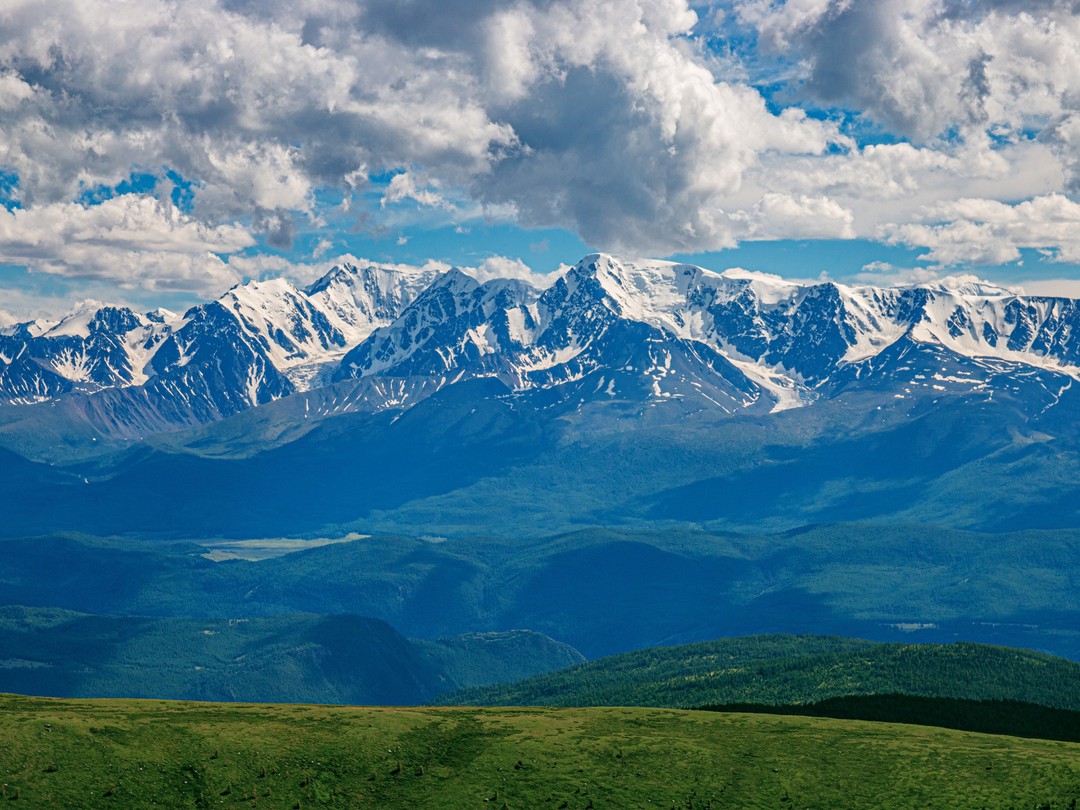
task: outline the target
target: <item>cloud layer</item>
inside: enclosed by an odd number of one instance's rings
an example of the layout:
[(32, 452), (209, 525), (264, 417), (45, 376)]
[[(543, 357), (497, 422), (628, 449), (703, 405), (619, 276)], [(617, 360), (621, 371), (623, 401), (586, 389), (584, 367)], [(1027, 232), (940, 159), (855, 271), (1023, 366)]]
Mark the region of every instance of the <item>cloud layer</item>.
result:
[(205, 293), (218, 292), (238, 279), (218, 254), (233, 254), (256, 243), (250, 232), (234, 224), (212, 227), (148, 196), (122, 195), (96, 205), (73, 203), (50, 203), (10, 211), (0, 208), (0, 262), (29, 265), (45, 273), (113, 282), (122, 287), (140, 286), (144, 289), (185, 289)]
[[(450, 222), (486, 217), (575, 230), (591, 246), (644, 254), (715, 249), (746, 240), (870, 237), (924, 247), (935, 264), (1013, 260), (1021, 247), (1044, 248), (1071, 262), (1077, 254), (1060, 216), (1080, 193), (1080, 12), (1067, 0), (895, 0), (736, 0), (691, 8), (685, 0), (461, 0), (182, 0), (7, 0), (0, 9), (0, 169), (18, 178), (18, 213), (0, 214), (1, 259), (44, 271), (203, 292), (237, 276), (227, 257), (257, 243), (287, 249), (299, 228), (313, 229), (340, 212), (377, 222), (428, 214)], [(89, 190), (120, 185), (133, 171), (176, 174), (194, 183), (183, 214), (145, 194), (122, 195), (99, 206), (77, 203)]]

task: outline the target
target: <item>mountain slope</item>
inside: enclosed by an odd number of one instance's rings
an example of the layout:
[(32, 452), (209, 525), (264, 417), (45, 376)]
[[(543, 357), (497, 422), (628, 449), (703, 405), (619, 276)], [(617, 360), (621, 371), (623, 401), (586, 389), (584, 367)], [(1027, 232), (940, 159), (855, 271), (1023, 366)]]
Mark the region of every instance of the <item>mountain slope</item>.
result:
[(513, 684), (502, 684), (445, 696), (443, 702), (474, 705), (655, 706), (678, 708), (724, 704), (810, 704), (837, 697), (856, 695), (902, 695), (980, 700), (1011, 700), (1080, 712), (1080, 664), (1025, 650), (973, 644), (884, 644), (843, 638), (814, 636), (756, 636), (672, 647), (652, 648), (594, 661)]
[[(65, 530), (113, 533), (262, 535), (374, 530), (458, 535), (478, 531), (535, 536), (591, 525), (691, 522), (733, 530), (786, 530), (811, 522), (902, 521), (984, 530), (1080, 527), (1080, 387), (1073, 385), (1077, 308), (1064, 299), (1029, 298), (984, 285), (939, 285), (889, 289), (794, 283), (737, 270), (718, 274), (684, 264), (623, 261), (594, 253), (543, 290), (505, 279), (481, 283), (457, 270), (429, 276), (386, 268), (338, 268), (304, 292), (284, 282), (252, 282), (164, 327), (145, 382), (0, 409), (0, 441), (25, 455), (57, 464), (60, 471), (35, 498), (49, 509), (21, 510), (0, 531), (7, 536)], [(39, 324), (8, 330), (38, 341), (54, 327)], [(15, 498), (24, 489), (16, 479), (0, 480), (0, 496)]]
[(282, 279), (236, 285), (215, 301), (194, 307), (181, 317), (160, 310), (143, 317), (125, 309), (106, 307), (77, 313), (56, 324), (23, 323), (0, 332), (0, 400), (15, 406), (75, 397), (76, 403), (64, 416), (86, 419), (102, 435), (118, 438), (140, 437), (214, 421), (321, 384), (341, 356), (379, 325), (390, 321), (439, 274), (435, 271), (344, 264), (335, 268), (305, 291)]
[(519, 678), (584, 660), (574, 649), (534, 632), (477, 634), (431, 642), (408, 640), (382, 621), (354, 616), (283, 615), (249, 619), (199, 619), (93, 616), (52, 609), (0, 607), (0, 691), (71, 697), (152, 697), (169, 699), (377, 704), (419, 704), (446, 690)]

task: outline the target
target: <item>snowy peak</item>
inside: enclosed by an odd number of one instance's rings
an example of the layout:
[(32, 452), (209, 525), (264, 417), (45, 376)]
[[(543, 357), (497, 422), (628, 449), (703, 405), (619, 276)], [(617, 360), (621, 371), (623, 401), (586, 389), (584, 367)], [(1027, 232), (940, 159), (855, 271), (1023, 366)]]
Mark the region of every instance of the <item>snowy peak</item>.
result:
[(94, 304), (77, 310), (55, 323), (32, 322), (20, 325), (0, 335), (0, 401), (18, 404), (38, 402), (73, 393), (91, 393), (106, 389), (141, 385), (147, 380), (146, 368), (153, 353), (170, 328), (165, 322), (158, 323), (127, 308)]
[(989, 283), (972, 276), (949, 276), (936, 281), (914, 286), (937, 292), (972, 298), (991, 298), (1013, 297), (1017, 294), (1014, 290)]
[(574, 344), (584, 345), (598, 336), (616, 319), (644, 323), (676, 333), (681, 330), (688, 293), (704, 274), (716, 276), (701, 269), (667, 262), (646, 263), (621, 261), (607, 254), (591, 254), (583, 259), (539, 297), (539, 307), (542, 323), (543, 343), (553, 346)]
[(323, 312), (345, 337), (349, 345), (354, 345), (368, 336), (375, 327), (387, 324), (403, 312), (406, 306), (439, 277), (440, 271), (434, 268), (404, 268), (366, 264), (362, 266), (347, 263), (334, 267), (324, 276), (306, 289), (305, 293), (313, 305)]
[(503, 376), (510, 369), (509, 357), (531, 339), (536, 329), (534, 301), (539, 293), (524, 282), (507, 279), (492, 280), (482, 284), (459, 270), (451, 269), (437, 279), (407, 307), (393, 323), (375, 330), (368, 339), (346, 355), (335, 379), (376, 375), (403, 377), (440, 376), (444, 381), (481, 376)]
[(579, 264), (575, 270), (582, 274), (594, 277), (616, 313), (624, 318), (652, 324), (678, 328), (678, 313), (687, 311), (691, 291), (703, 285), (706, 277), (714, 283), (721, 277), (699, 267), (663, 262), (622, 262), (600, 253), (587, 264)]
[(599, 253), (586, 258), (542, 293), (523, 282), (503, 279), (480, 284), (460, 272), (450, 271), (421, 294), (392, 325), (378, 329), (346, 357), (336, 378), (380, 376), (396, 378), (426, 376), (444, 385), (479, 377), (495, 377), (519, 394), (546, 392), (542, 401), (622, 403), (622, 407), (645, 408), (653, 401), (686, 399), (733, 413), (758, 401), (761, 388), (710, 346), (684, 339), (686, 299), (692, 287), (709, 271), (673, 263), (629, 264)]
[(276, 368), (281, 371), (306, 363), (317, 362), (335, 354), (343, 353), (346, 346), (346, 337), (312, 301), (285, 278), (262, 282), (255, 281), (234, 287), (218, 300), (219, 304), (236, 317), (242, 327), (259, 345)]

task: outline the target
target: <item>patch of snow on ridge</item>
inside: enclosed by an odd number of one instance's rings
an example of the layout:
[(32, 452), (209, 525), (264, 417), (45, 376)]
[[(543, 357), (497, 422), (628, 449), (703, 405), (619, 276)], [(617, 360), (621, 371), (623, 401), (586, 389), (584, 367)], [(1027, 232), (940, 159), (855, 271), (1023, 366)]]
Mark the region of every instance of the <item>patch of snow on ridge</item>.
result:
[(519, 367), (526, 372), (545, 370), (568, 363), (581, 353), (584, 348), (573, 342), (568, 345), (552, 351), (536, 351), (522, 359)]
[(536, 304), (532, 303), (524, 307), (518, 306), (506, 310), (509, 338), (521, 345), (529, 345), (535, 341), (535, 331), (526, 326), (525, 317), (528, 312), (534, 324), (539, 322), (539, 312)]
[[(171, 331), (173, 324), (168, 322), (162, 323), (146, 322), (143, 326), (137, 327), (124, 335), (123, 340), (124, 350), (127, 355), (131, 370), (131, 379), (130, 384), (136, 386), (144, 384), (152, 374), (151, 360), (164, 339)], [(173, 323), (177, 322), (176, 316), (168, 313), (173, 319)]]
[(842, 358), (843, 363), (852, 363), (874, 356), (901, 338), (910, 327), (890, 317), (889, 310), (895, 307), (899, 294), (896, 290), (870, 287), (853, 287), (837, 284), (836, 288), (844, 305), (847, 323), (855, 332), (855, 339)]
[(89, 325), (102, 305), (96, 302), (86, 302), (85, 306), (81, 304), (79, 309), (63, 318), (60, 322), (43, 332), (43, 336), (51, 338), (64, 337), (71, 337), (88, 338), (90, 334)]
[(70, 347), (58, 353), (52, 360), (50, 364), (53, 370), (59, 375), (73, 382), (88, 382), (92, 380), (93, 361), (87, 356), (85, 348), (78, 352)]
[[(935, 288), (931, 290), (930, 300), (924, 309), (924, 318), (911, 329), (912, 338), (923, 343), (942, 345), (964, 356), (976, 359), (996, 359), (1065, 374), (1080, 380), (1080, 367), (1033, 346), (1058, 315), (1059, 301), (1052, 299), (1020, 299), (1006, 290), (992, 298), (966, 289)], [(1022, 303), (1021, 317), (1034, 316), (1031, 321), (1011, 323), (1005, 307), (1012, 302)], [(1023, 328), (1030, 332), (1028, 341), (1020, 348), (1010, 348), (1010, 343), (1015, 343), (1014, 334)]]
[(762, 364), (741, 356), (736, 352), (721, 350), (726, 359), (742, 372), (746, 377), (759, 386), (773, 399), (775, 404), (769, 412), (776, 412), (803, 407), (812, 403), (816, 398), (812, 392), (792, 375), (786, 374), (783, 370), (770, 368)]

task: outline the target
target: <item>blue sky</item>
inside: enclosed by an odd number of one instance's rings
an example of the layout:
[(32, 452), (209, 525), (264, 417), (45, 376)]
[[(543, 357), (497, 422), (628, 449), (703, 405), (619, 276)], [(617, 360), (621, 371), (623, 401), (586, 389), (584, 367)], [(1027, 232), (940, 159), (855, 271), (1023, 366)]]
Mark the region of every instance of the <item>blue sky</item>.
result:
[(476, 266), (497, 257), (504, 266), (546, 273), (593, 250), (684, 260), (717, 270), (738, 266), (791, 277), (891, 284), (965, 273), (1039, 293), (1080, 293), (1080, 17), (1068, 3), (900, 0), (890, 3), (638, 0), (534, 0), (510, 5), (487, 1), (284, 0), (149, 0), (117, 16), (105, 0), (9, 1), (0, 64), (0, 321), (61, 312), (83, 299), (182, 309), (247, 279), (284, 275), (304, 285), (346, 255), (392, 263)]

